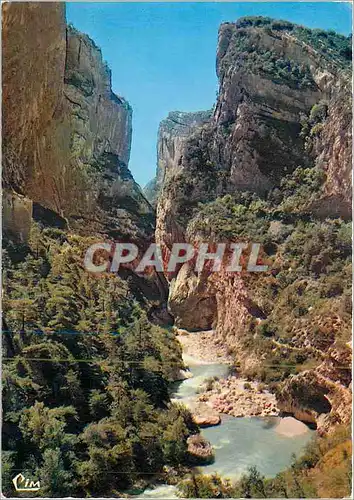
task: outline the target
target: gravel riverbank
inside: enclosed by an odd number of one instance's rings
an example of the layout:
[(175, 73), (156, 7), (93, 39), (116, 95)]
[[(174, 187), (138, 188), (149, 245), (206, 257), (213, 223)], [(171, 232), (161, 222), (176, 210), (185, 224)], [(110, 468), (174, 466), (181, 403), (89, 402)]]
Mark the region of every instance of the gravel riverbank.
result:
[[(219, 379), (215, 377), (205, 381), (201, 386), (196, 401), (190, 406), (196, 422), (203, 426), (220, 424), (220, 414), (227, 414), (235, 417), (268, 416), (279, 416), (275, 395), (265, 390), (263, 384), (248, 381), (235, 375), (229, 375), (228, 377)], [(228, 355), (227, 351), (218, 341), (213, 330), (193, 333), (178, 329), (177, 337), (183, 348), (183, 358), (186, 365), (215, 363), (232, 365), (232, 358)]]

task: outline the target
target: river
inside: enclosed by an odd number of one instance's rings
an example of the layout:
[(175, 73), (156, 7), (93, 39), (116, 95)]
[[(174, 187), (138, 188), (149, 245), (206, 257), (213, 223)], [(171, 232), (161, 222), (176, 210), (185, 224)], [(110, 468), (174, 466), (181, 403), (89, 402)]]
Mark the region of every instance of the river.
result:
[[(276, 431), (276, 427), (280, 421), (280, 417), (248, 418), (237, 418), (225, 415), (220, 425), (203, 429), (202, 433), (213, 446), (215, 451), (215, 463), (197, 468), (201, 473), (210, 474), (215, 472), (226, 478), (236, 479), (251, 466), (256, 466), (259, 471), (267, 477), (273, 476), (290, 465), (293, 453), (299, 454), (314, 434), (309, 430), (303, 434), (291, 437), (285, 436)], [(222, 377), (227, 376), (229, 368), (224, 364), (200, 364), (194, 359), (184, 356), (184, 360), (190, 367), (193, 377), (182, 382), (173, 384), (171, 397), (175, 400), (187, 403), (196, 397), (198, 389), (205, 379), (215, 376)], [(148, 489), (140, 496), (144, 498), (176, 498), (176, 490), (175, 486), (162, 485), (152, 489)]]

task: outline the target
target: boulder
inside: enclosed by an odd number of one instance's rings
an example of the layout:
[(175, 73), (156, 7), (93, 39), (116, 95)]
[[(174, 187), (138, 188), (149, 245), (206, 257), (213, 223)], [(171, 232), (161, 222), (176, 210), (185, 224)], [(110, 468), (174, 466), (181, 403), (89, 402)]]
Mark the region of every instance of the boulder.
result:
[(207, 405), (208, 404), (200, 403), (196, 405), (193, 411), (193, 420), (198, 426), (202, 427), (206, 427), (218, 425), (221, 423), (221, 419), (219, 413), (214, 410)]
[(197, 434), (189, 437), (187, 440), (188, 451), (190, 455), (191, 460), (193, 461), (197, 460), (198, 462), (202, 461), (205, 462), (209, 462), (213, 460), (214, 456), (213, 449), (209, 441), (206, 440), (201, 434)]

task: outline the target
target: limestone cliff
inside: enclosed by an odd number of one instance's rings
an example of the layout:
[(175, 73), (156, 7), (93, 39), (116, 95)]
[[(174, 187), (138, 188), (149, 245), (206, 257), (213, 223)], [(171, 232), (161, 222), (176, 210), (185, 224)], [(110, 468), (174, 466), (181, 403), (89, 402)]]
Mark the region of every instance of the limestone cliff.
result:
[(32, 201), (35, 197), (35, 192), (42, 192), (43, 199), (46, 192), (53, 190), (49, 173), (49, 166), (56, 166), (55, 141), (56, 125), (55, 121), (62, 112), (66, 43), (66, 31), (64, 5), (51, 3), (44, 7), (35, 3), (4, 3), (2, 7), (3, 51), (2, 65), (3, 91), (3, 172), (2, 177), (3, 187), (10, 191), (3, 194), (3, 227), (8, 234), (23, 241), (28, 237), (32, 213)]
[[(346, 299), (349, 288), (350, 227), (343, 221), (349, 216), (351, 195), (350, 64), (350, 40), (343, 36), (264, 18), (246, 18), (233, 23), (225, 23), (220, 27), (217, 55), (219, 86), (217, 102), (210, 120), (193, 129), (188, 137), (181, 136), (177, 159), (172, 153), (180, 129), (174, 125), (174, 135), (160, 136), (159, 150), (161, 169), (160, 177), (164, 179), (157, 207), (156, 240), (162, 244), (166, 258), (174, 242), (207, 242), (254, 241), (262, 243), (261, 257), (270, 265), (268, 272), (258, 276), (251, 273), (195, 272), (191, 263), (184, 264), (178, 272), (166, 275), (170, 282), (169, 308), (177, 326), (191, 330), (215, 329), (216, 334), (234, 354), (241, 371), (266, 381), (285, 380), (291, 373), (304, 371), (306, 365), (327, 367), (327, 349), (337, 349), (350, 334), (350, 315)], [(316, 380), (315, 385), (327, 402), (322, 405), (322, 412), (331, 414), (324, 425), (317, 412), (318, 425), (327, 428), (343, 391), (348, 401), (350, 391), (335, 384), (327, 391), (330, 382)], [(315, 415), (316, 396), (308, 404), (307, 411)], [(338, 421), (347, 422), (348, 413), (339, 411)], [(293, 377), (283, 393), (290, 395)], [(310, 368), (308, 379), (318, 372)], [(340, 286), (333, 290), (334, 281)]]
[(65, 6), (53, 3), (44, 4), (4, 4), (3, 17), (4, 164), (3, 181), (6, 188), (23, 195), (66, 218), (71, 228), (80, 232), (99, 232), (116, 237), (151, 238), (153, 231), (153, 211), (127, 168), (130, 152), (132, 110), (127, 102), (112, 92), (110, 70), (103, 61), (101, 51), (88, 36), (65, 24)]
[[(169, 146), (172, 150), (181, 127), (174, 127), (174, 138), (172, 142), (167, 135), (160, 136), (158, 148), (159, 158), (158, 179), (163, 179), (166, 162), (172, 173), (171, 177), (165, 180), (162, 202), (168, 212), (166, 218), (172, 217), (184, 224), (197, 204), (236, 190), (250, 191), (263, 194), (279, 184), (284, 176), (299, 166), (309, 167), (317, 163), (328, 175), (328, 180), (324, 188), (324, 197), (342, 197), (341, 203), (326, 203), (328, 214), (347, 215), (350, 204), (350, 184), (349, 180), (350, 159), (348, 155), (350, 136), (350, 99), (344, 89), (340, 94), (339, 88), (350, 87), (350, 74), (345, 68), (345, 57), (329, 58), (311, 45), (311, 30), (293, 25), (277, 26), (266, 21), (257, 25), (254, 21), (241, 20), (236, 23), (226, 23), (220, 26), (217, 56), (217, 71), (219, 79), (219, 93), (212, 119), (208, 123), (191, 134), (188, 142), (183, 134), (184, 152), (179, 154), (179, 169), (173, 168), (174, 160), (169, 157)], [(313, 106), (322, 100), (329, 102), (327, 117), (320, 135), (318, 129), (312, 132), (321, 136), (311, 152), (306, 145), (306, 138), (301, 132), (303, 117), (307, 115)], [(170, 197), (174, 200), (174, 208), (168, 209)], [(327, 144), (322, 152), (321, 144)]]
[(330, 348), (324, 360), (317, 370), (303, 372), (290, 378), (281, 389), (278, 398), (279, 407), (284, 411), (295, 415), (298, 419), (311, 423), (316, 423), (321, 433), (329, 430), (336, 424), (350, 424), (351, 420), (352, 387), (351, 382), (351, 346), (345, 346)]
[(67, 30), (67, 44), (64, 95), (68, 111), (67, 118), (62, 125), (66, 130), (68, 120), (70, 133), (69, 141), (72, 169), (74, 174), (79, 175), (78, 182), (72, 183), (72, 174), (70, 180), (73, 191), (69, 199), (82, 201), (81, 205), (76, 203), (68, 208), (71, 219), (75, 218), (75, 228), (85, 224), (91, 229), (102, 230), (115, 237), (127, 237), (135, 239), (148, 238), (152, 236), (153, 220), (152, 210), (132, 176), (128, 168), (132, 130), (132, 111), (127, 101), (112, 92), (110, 70), (103, 61), (101, 52), (91, 39), (69, 26)]
[(309, 208), (321, 217), (331, 216), (340, 216), (350, 219), (351, 215), (351, 196), (352, 192), (351, 177), (352, 162), (351, 151), (352, 118), (351, 101), (351, 86), (350, 79), (343, 75), (331, 86), (328, 102), (328, 109), (326, 119), (319, 126), (320, 128), (309, 143), (311, 153), (317, 166), (325, 171), (326, 181), (318, 198)]
[(45, 192), (44, 184), (48, 182), (44, 175), (39, 179), (41, 171), (57, 163), (53, 138), (56, 128), (56, 120), (62, 112), (66, 45), (66, 30), (64, 5), (57, 3), (48, 4), (44, 9), (40, 4), (12, 3), (4, 3), (2, 7), (3, 11), (3, 53), (2, 64), (3, 86), (3, 186), (31, 195), (35, 189)]
[(144, 191), (149, 201), (156, 204), (163, 185), (167, 181), (167, 177), (174, 174), (182, 163), (183, 148), (186, 141), (194, 130), (199, 127), (208, 122), (213, 112), (209, 111), (194, 112), (190, 113), (174, 111), (169, 113), (168, 117), (161, 122), (158, 130), (157, 147), (157, 162), (156, 177), (145, 186)]
[[(102, 58), (101, 51), (89, 37), (66, 25), (64, 3), (5, 3), (3, 7), (3, 182), (5, 189), (3, 200), (3, 225), (6, 237), (26, 244), (33, 219), (42, 224), (61, 228), (80, 235), (137, 242), (142, 252), (154, 238), (155, 213), (128, 169), (132, 131), (132, 109), (125, 99), (113, 93), (111, 85), (111, 72)], [(126, 271), (123, 277), (128, 277), (134, 294), (144, 300), (152, 300), (157, 315), (166, 293), (165, 279), (156, 275), (145, 278)]]

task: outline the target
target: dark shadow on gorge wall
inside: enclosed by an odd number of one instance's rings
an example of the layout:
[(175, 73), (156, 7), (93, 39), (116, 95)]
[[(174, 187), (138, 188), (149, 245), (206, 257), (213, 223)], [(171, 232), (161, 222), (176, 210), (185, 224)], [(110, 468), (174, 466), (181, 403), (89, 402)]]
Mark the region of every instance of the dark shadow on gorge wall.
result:
[[(64, 3), (8, 3), (3, 5), (3, 185), (5, 189), (3, 200), (3, 223), (5, 234), (17, 241), (24, 242), (28, 240), (32, 219), (46, 226), (60, 227), (81, 235), (93, 236), (137, 243), (142, 253), (154, 238), (155, 220), (154, 212), (128, 169), (132, 132), (132, 109), (124, 98), (113, 93), (111, 86), (111, 72), (102, 58), (101, 51), (89, 37), (66, 25)], [(155, 274), (145, 279), (132, 276), (133, 282), (141, 284), (140, 294), (157, 303), (164, 301), (167, 295), (167, 286), (163, 275), (159, 277)]]

